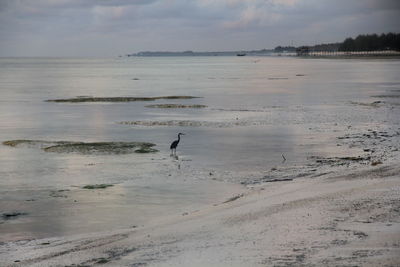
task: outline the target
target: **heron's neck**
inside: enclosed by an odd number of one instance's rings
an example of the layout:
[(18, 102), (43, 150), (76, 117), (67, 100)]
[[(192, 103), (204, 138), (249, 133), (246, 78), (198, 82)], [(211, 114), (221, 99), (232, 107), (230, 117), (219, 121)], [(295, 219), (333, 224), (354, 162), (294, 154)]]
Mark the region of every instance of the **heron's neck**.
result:
[(180, 135), (178, 135), (178, 143), (180, 140)]

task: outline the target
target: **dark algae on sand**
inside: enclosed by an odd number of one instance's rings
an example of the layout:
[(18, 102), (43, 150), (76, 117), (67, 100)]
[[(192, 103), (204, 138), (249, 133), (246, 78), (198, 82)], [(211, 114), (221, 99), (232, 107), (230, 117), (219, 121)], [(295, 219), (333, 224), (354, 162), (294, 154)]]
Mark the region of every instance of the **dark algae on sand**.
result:
[(86, 189), (105, 189), (109, 187), (111, 187), (114, 185), (112, 184), (94, 184), (92, 185), (86, 185), (81, 188)]
[(86, 143), (84, 142), (62, 141), (54, 141), (32, 140), (11, 140), (7, 141), (3, 141), (3, 145), (14, 147), (25, 145), (29, 147), (38, 147), (42, 149), (46, 152), (69, 153), (75, 153), (88, 155), (89, 154), (118, 154), (141, 153), (151, 153), (158, 152), (158, 150), (154, 149), (155, 144), (151, 143), (143, 142), (90, 142)]
[(54, 99), (46, 100), (46, 102), (67, 103), (73, 103), (94, 102), (125, 102), (146, 101), (152, 101), (164, 99), (189, 99), (198, 98), (200, 97), (190, 96), (168, 96), (146, 97), (97, 97), (86, 96), (82, 97), (69, 98), (61, 99)]
[(208, 106), (204, 105), (197, 105), (199, 104), (191, 105), (173, 104), (157, 104), (153, 105), (148, 105), (144, 107), (151, 108), (172, 108), (170, 109), (179, 108), (205, 108)]

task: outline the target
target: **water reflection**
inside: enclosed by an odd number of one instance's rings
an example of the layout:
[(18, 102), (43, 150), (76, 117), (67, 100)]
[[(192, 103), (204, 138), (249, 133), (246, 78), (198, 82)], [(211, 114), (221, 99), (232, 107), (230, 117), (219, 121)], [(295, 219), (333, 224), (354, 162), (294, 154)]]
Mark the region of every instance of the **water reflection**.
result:
[[(220, 58), (138, 58), (134, 60), (36, 59), (0, 59), (0, 90), (2, 94), (0, 109), (0, 141), (19, 139), (86, 141), (134, 141), (155, 143), (160, 153), (139, 155), (88, 155), (48, 153), (35, 149), (0, 146), (0, 211), (18, 210), (27, 211), (27, 215), (0, 224), (0, 236), (5, 239), (52, 236), (118, 228), (144, 224), (160, 215), (175, 214), (209, 204), (231, 195), (237, 187), (231, 184), (250, 177), (262, 177), (266, 171), (283, 166), (305, 167), (310, 156), (326, 157), (361, 153), (360, 149), (338, 146), (337, 137), (353, 131), (361, 131), (373, 127), (388, 128), (399, 123), (399, 109), (367, 109), (362, 106), (351, 105), (349, 101), (372, 102), (370, 95), (379, 94), (399, 84), (399, 61), (377, 61), (331, 60), (311, 60), (292, 58), (259, 58), (255, 64), (252, 59)], [(203, 109), (149, 109), (141, 102), (64, 104), (43, 102), (47, 99), (81, 96), (146, 96), (191, 95), (204, 97), (185, 100), (185, 104), (208, 105)], [(184, 120), (210, 123), (206, 127), (164, 126), (147, 127), (117, 124), (119, 121), (148, 121)], [(169, 158), (171, 141), (180, 132), (188, 134), (180, 141), (177, 154)], [(111, 188), (89, 191), (82, 189), (83, 184), (115, 184)], [(181, 100), (160, 100), (162, 104), (174, 103), (181, 104)], [(221, 183), (214, 180), (230, 182)]]

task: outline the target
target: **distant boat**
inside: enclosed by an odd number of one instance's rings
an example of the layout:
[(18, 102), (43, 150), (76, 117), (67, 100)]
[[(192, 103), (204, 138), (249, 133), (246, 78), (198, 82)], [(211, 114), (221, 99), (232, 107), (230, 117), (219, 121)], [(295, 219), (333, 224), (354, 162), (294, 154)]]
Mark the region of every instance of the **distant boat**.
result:
[(237, 56), (246, 56), (246, 54), (244, 53), (238, 53)]

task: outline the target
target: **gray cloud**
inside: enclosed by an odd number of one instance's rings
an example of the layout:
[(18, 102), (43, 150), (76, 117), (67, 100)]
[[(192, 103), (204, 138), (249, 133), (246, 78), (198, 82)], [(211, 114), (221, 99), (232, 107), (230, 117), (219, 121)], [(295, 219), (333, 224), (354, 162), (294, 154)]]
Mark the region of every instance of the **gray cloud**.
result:
[(396, 0), (339, 0), (335, 1), (319, 0), (152, 0), (0, 0), (0, 56), (112, 56), (144, 50), (225, 50), (271, 48), (277, 45), (288, 45), (293, 41), (295, 45), (340, 41), (346, 37), (364, 33), (400, 31), (400, 2)]

